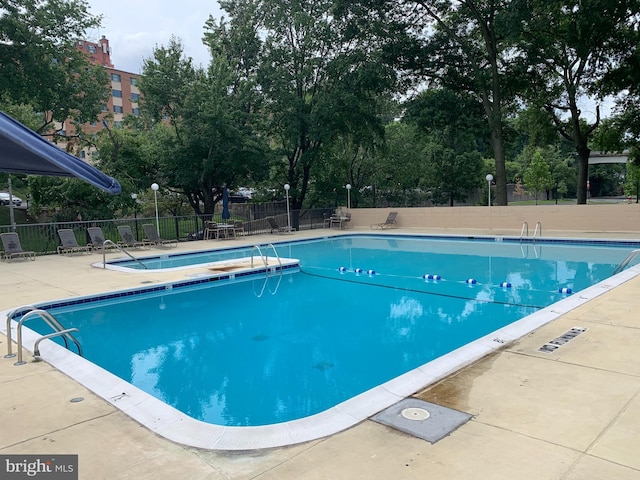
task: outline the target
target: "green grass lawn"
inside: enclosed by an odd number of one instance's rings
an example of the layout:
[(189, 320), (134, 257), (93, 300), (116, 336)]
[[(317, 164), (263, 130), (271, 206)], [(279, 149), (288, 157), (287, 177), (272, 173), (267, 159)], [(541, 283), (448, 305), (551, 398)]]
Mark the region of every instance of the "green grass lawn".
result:
[[(11, 225), (10, 216), (10, 210), (9, 206), (2, 205), (0, 208), (0, 225), (4, 226)], [(27, 218), (26, 210), (14, 208), (14, 218), (16, 224), (21, 224), (28, 223)]]

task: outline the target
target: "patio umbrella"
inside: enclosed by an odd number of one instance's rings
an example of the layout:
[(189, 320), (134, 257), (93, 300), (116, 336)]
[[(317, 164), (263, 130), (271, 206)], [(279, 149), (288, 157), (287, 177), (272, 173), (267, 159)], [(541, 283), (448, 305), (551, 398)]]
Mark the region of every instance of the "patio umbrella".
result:
[(122, 191), (118, 181), (78, 158), (64, 151), (4, 113), (0, 111), (0, 171), (3, 172), (79, 178), (93, 185), (110, 194), (118, 194)]
[(223, 220), (227, 220), (229, 219), (231, 215), (229, 209), (229, 200), (228, 189), (225, 185), (225, 187), (223, 187), (223, 206), (222, 215), (221, 215)]

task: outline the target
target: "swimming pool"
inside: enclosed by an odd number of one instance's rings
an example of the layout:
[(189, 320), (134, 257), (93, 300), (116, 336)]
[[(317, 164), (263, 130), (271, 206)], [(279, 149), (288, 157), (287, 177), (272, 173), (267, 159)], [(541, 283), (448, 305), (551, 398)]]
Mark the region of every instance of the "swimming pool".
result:
[[(563, 298), (560, 288), (582, 290), (608, 277), (630, 249), (613, 246), (594, 250), (582, 244), (536, 245), (477, 240), (404, 238), (395, 236), (349, 236), (319, 241), (295, 242), (275, 246), (281, 256), (300, 259), (300, 268), (276, 275), (212, 282), (206, 280), (168, 285), (154, 291), (144, 289), (120, 295), (62, 303), (50, 310), (67, 327), (78, 326), (87, 358), (196, 419), (228, 426), (263, 426), (285, 422), (290, 424), (337, 410), (351, 422), (363, 415), (350, 412), (351, 399), (373, 391), (375, 400), (367, 399), (370, 416), (384, 403), (412, 393), (435, 378), (423, 366), (455, 354), (462, 347), (490, 334), (498, 340), (484, 339), (484, 347), (495, 348), (514, 334), (495, 333), (517, 319), (543, 311), (546, 305)], [(428, 273), (440, 275), (440, 280), (422, 278)], [(579, 255), (589, 260), (578, 262)]]

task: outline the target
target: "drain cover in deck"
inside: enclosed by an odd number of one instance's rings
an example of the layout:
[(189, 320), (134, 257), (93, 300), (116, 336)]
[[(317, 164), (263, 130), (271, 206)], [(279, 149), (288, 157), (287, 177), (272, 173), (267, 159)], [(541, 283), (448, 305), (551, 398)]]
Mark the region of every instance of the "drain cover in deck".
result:
[(472, 415), (414, 398), (407, 398), (375, 415), (371, 419), (377, 422), (434, 443), (443, 438), (468, 421)]

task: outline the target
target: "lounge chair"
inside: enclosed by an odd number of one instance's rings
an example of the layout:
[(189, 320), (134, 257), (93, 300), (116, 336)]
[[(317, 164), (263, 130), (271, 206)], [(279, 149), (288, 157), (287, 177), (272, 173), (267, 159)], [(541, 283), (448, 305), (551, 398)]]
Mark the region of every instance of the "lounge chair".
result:
[(72, 229), (58, 229), (57, 232), (61, 241), (61, 245), (57, 247), (58, 254), (87, 253), (87, 254), (91, 253), (91, 245), (82, 246), (78, 244), (76, 237)]
[(113, 243), (105, 245), (105, 237), (101, 227), (88, 227), (87, 230), (91, 241), (88, 245), (94, 250), (103, 251), (107, 248), (117, 248), (117, 244)]
[(146, 248), (150, 248), (149, 242), (145, 241), (137, 241), (129, 225), (121, 225), (116, 227), (120, 236), (121, 240), (118, 244), (123, 247), (134, 248), (142, 247)]
[(279, 226), (277, 222), (274, 217), (266, 217), (271, 229), (269, 233), (273, 233), (274, 231), (278, 233), (285, 233), (290, 229), (286, 226)]
[(393, 212), (393, 211), (389, 213), (387, 218), (385, 222), (371, 225), (372, 230), (373, 229), (377, 228), (382, 229), (391, 228), (395, 228), (397, 225), (396, 219), (398, 212)]
[(177, 240), (164, 239), (159, 236), (155, 225), (151, 224), (143, 224), (142, 227), (145, 233), (146, 237), (145, 241), (152, 245), (161, 246), (171, 245), (177, 248)]
[(35, 252), (22, 250), (18, 234), (14, 232), (9, 232), (7, 233), (1, 233), (0, 235), (2, 242), (4, 251), (1, 257), (10, 262), (14, 258), (28, 258), (33, 261), (35, 258)]

